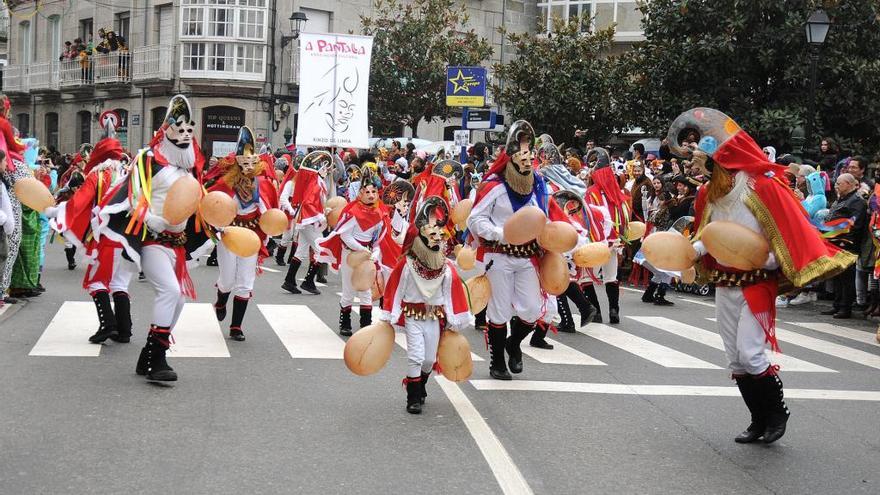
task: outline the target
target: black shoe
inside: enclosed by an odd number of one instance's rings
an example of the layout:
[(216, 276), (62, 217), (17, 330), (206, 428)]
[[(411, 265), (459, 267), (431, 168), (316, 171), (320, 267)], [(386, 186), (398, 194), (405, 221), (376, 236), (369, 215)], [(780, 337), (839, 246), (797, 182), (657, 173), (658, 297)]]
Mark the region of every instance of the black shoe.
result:
[(349, 307), (347, 308), (340, 308), (339, 325), (339, 332), (341, 336), (352, 336), (351, 315), (351, 308)]
[(531, 338), (530, 339), (530, 346), (532, 347), (550, 350), (555, 347), (551, 344), (550, 344), (545, 340), (547, 332), (546, 328), (541, 328), (536, 326)]
[(424, 405), (427, 395), (426, 390), (426, 386), (429, 380), (431, 372), (428, 373), (422, 372), (421, 375), (420, 389), (421, 389), (420, 399), (420, 403)]
[(135, 371), (140, 375), (145, 375), (147, 380), (152, 381), (164, 382), (177, 381), (177, 374), (167, 363), (165, 355), (167, 348), (155, 337), (151, 336), (147, 338), (147, 343), (142, 351)]
[(408, 377), (403, 381), (405, 381), (407, 393), (407, 404), (406, 409), (409, 414), (420, 414), (422, 411), (422, 394), (421, 377), (412, 378)]
[(300, 289), (314, 295), (320, 295), (321, 293), (315, 285), (313, 280), (307, 279), (303, 281), (300, 285)]
[(595, 314), (592, 318), (591, 321), (594, 323), (603, 323), (603, 318), (601, 312), (602, 311), (597, 310)]
[(216, 316), (218, 321), (221, 322), (224, 320), (227, 314), (227, 305), (230, 292), (223, 292), (218, 289), (217, 292), (217, 298), (213, 306), (215, 311)]
[(145, 274), (143, 272), (139, 272), (138, 279), (139, 282), (142, 282), (146, 280)]
[(756, 378), (756, 386), (763, 400), (766, 422), (766, 428), (763, 434), (763, 442), (768, 445), (778, 440), (785, 434), (787, 422), (790, 416), (790, 412), (784, 401), (783, 385), (781, 379), (775, 374), (763, 376)]
[(490, 368), (490, 377), (497, 380), (509, 381), (512, 380), (512, 376), (507, 369), (500, 369)]
[(587, 325), (591, 322), (596, 322), (596, 318), (598, 317), (598, 323), (602, 323), (601, 315), (597, 309), (590, 304), (589, 310), (585, 314), (581, 314), (580, 323), (580, 327), (582, 328)]
[(276, 250), (275, 257), (276, 264), (279, 266), (286, 266), (285, 255), (287, 250), (287, 246), (278, 246)]
[(758, 389), (758, 383), (755, 377), (748, 375), (734, 376), (734, 377), (742, 397), (751, 415), (751, 422), (747, 429), (734, 438), (735, 443), (752, 443), (758, 440), (762, 437), (766, 427), (764, 405)]
[(755, 423), (751, 423), (742, 433), (735, 437), (734, 442), (744, 444), (749, 443), (753, 443), (759, 440), (763, 437), (765, 431), (764, 427)]
[(488, 326), (487, 337), (490, 354), (490, 377), (494, 379), (508, 381), (513, 379), (509, 372), (508, 372), (504, 354), (507, 336), (507, 325), (496, 325), (489, 323)]
[(609, 309), (609, 323), (612, 324), (618, 324), (620, 321), (618, 311), (616, 308), (613, 308)]
[(566, 325), (559, 324), (561, 325), (557, 326), (557, 331), (563, 333), (576, 333), (575, 326), (571, 323), (570, 323)]
[(322, 274), (320, 268), (315, 278), (316, 282), (324, 284), (328, 283), (326, 276), (323, 273)]
[(296, 285), (286, 281), (282, 284), (281, 288), (293, 294), (302, 294), (302, 293)]
[(46, 291), (46, 288), (44, 287), (40, 284), (39, 283), (35, 289), (37, 292), (42, 293)]
[(648, 285), (641, 298), (641, 301), (645, 303), (650, 303), (655, 301), (654, 296), (656, 290), (659, 284), (652, 282), (651, 281)]
[(120, 343), (130, 343), (132, 325), (130, 309), (130, 299), (128, 293), (119, 291), (121, 292), (113, 292), (114, 310), (117, 330), (116, 334), (111, 335), (110, 339)]
[(359, 323), (361, 329), (372, 324), (372, 306), (365, 306), (361, 305), (359, 313)]
[(835, 319), (848, 319), (852, 318), (852, 314), (851, 310), (842, 310), (842, 311), (835, 313), (832, 317)]
[(832, 308), (830, 309), (821, 311), (819, 315), (825, 315), (827, 316), (834, 315), (840, 311), (836, 308)]
[(659, 306), (672, 306), (675, 304), (674, 303), (668, 300), (662, 295), (657, 295), (654, 299), (653, 304)]
[(229, 335), (231, 340), (238, 341), (244, 341), (246, 340), (245, 336), (240, 328), (236, 328), (232, 327), (230, 330)]
[(71, 247), (64, 249), (68, 265), (68, 270), (73, 270), (77, 267), (75, 259), (76, 247)]
[(505, 349), (508, 354), (508, 365), (511, 373), (517, 374), (522, 372), (523, 368), (523, 362), (521, 346), (522, 340), (535, 328), (523, 322), (520, 318), (515, 317), (511, 319), (511, 333), (506, 342)]
[(216, 246), (215, 246), (206, 261), (206, 266), (218, 266), (217, 255), (217, 250)]
[(116, 319), (110, 301), (110, 296), (108, 292), (101, 291), (96, 293), (92, 296), (96, 309), (99, 322), (99, 328), (93, 336), (89, 337), (89, 342), (98, 344), (103, 342), (117, 333)]

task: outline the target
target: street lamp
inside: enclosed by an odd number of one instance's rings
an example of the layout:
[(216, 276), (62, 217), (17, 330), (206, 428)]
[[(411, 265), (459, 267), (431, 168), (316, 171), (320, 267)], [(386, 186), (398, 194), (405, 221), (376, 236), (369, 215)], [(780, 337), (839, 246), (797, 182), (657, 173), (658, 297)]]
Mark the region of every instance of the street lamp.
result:
[(308, 19), (305, 13), (301, 11), (297, 11), (292, 13), (289, 19), (291, 34), (290, 36), (282, 36), (281, 40), (282, 44), (282, 48), (287, 46), (292, 41), (298, 39), (299, 36), (304, 26)]
[(806, 23), (805, 30), (810, 52), (810, 86), (808, 108), (808, 115), (805, 135), (805, 139), (808, 147), (812, 146), (813, 140), (815, 109), (815, 95), (817, 79), (817, 68), (819, 57), (819, 52), (826, 39), (831, 23), (830, 19), (824, 10), (818, 9), (810, 15)]

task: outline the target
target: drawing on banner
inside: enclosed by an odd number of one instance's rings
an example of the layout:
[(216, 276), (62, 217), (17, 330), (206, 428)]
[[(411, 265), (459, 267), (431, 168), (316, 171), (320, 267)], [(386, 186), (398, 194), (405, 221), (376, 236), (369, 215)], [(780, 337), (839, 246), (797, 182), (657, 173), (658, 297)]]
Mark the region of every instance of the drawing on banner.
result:
[(333, 34), (329, 33), (303, 33), (300, 45), (300, 91), (299, 98), (301, 109), (296, 139), (297, 145), (340, 146), (363, 148), (369, 148), (368, 105), (368, 95), (370, 60), (372, 48), (372, 37)]

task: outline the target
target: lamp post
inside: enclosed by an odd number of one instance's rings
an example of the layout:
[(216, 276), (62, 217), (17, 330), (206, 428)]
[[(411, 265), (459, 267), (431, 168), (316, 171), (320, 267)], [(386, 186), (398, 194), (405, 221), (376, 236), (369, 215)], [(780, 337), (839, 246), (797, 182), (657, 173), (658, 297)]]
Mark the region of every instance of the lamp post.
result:
[(281, 39), (282, 44), (282, 48), (286, 47), (291, 41), (298, 39), (301, 31), (308, 19), (305, 13), (301, 11), (297, 11), (292, 13), (289, 19), (291, 34), (290, 36), (283, 35)]
[(815, 123), (815, 95), (817, 80), (817, 68), (819, 57), (819, 52), (826, 39), (831, 23), (830, 19), (824, 10), (818, 9), (811, 14), (806, 23), (805, 30), (810, 53), (810, 83), (808, 107), (808, 115), (805, 133), (805, 138), (808, 149), (812, 148)]

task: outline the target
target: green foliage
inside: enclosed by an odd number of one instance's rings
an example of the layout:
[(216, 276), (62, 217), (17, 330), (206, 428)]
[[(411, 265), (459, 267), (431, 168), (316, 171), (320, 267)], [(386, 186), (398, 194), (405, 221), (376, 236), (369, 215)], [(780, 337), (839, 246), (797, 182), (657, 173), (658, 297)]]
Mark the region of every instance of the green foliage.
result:
[[(640, 74), (627, 79), (619, 100), (638, 125), (653, 135), (664, 135), (670, 121), (682, 111), (695, 106), (707, 106), (717, 108), (731, 115), (761, 143), (783, 146), (792, 127), (807, 122), (810, 76), (810, 53), (805, 34), (805, 22), (818, 3), (805, 0), (653, 0), (641, 4), (646, 40), (621, 58), (623, 68), (638, 68)], [(815, 121), (814, 148), (821, 134), (846, 137), (856, 151), (872, 153), (880, 147), (880, 102), (880, 8), (877, 0), (829, 0), (822, 3), (833, 23), (825, 43), (819, 54)]]
[(374, 36), (370, 80), (370, 122), (376, 135), (396, 135), (404, 125), (412, 128), (414, 136), (419, 120), (448, 119), (451, 115), (451, 109), (445, 105), (445, 78), (447, 65), (477, 65), (491, 57), (493, 50), (488, 41), (478, 36), (474, 30), (467, 28), (466, 6), (457, 4), (455, 0), (375, 0), (371, 17), (361, 17), (362, 34)]
[(527, 119), (538, 133), (547, 133), (562, 141), (573, 135), (576, 129), (583, 129), (590, 138), (602, 139), (624, 128), (625, 115), (615, 109), (614, 89), (618, 85), (611, 70), (617, 59), (608, 53), (612, 46), (613, 28), (590, 34), (580, 32), (579, 26), (588, 19), (571, 18), (568, 23), (555, 19), (552, 36), (530, 33), (503, 33), (516, 56), (509, 63), (499, 63), (494, 66), (496, 80), (503, 80), (503, 86), (496, 84), (492, 89), (497, 99), (511, 119)]

